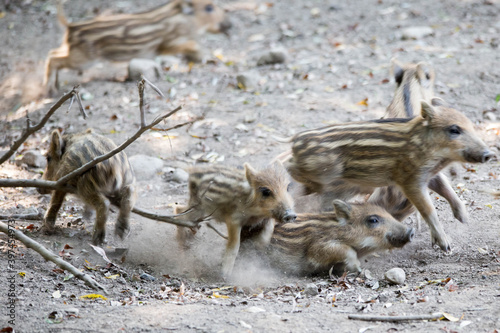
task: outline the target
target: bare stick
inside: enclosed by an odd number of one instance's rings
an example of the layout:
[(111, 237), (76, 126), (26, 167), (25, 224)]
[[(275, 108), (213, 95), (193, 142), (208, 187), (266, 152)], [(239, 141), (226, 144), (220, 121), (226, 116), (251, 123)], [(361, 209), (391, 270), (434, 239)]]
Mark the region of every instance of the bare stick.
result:
[(54, 263), (61, 268), (68, 271), (76, 277), (84, 281), (86, 285), (92, 288), (98, 290), (102, 290), (106, 295), (107, 293), (105, 288), (96, 281), (90, 276), (81, 272), (75, 267), (69, 263), (60, 258), (48, 250), (39, 243), (33, 240), (16, 229), (10, 228), (7, 224), (0, 222), (0, 231), (10, 236), (14, 237), (23, 243), (27, 247), (32, 249), (41, 255), (45, 259)]
[(0, 165), (10, 158), (17, 150), (21, 145), (21, 144), (25, 142), (29, 136), (37, 131), (42, 128), (55, 111), (60, 108), (60, 106), (74, 95), (78, 96), (78, 86), (75, 86), (72, 90), (61, 97), (49, 110), (38, 124), (32, 127), (28, 117), (27, 126), (24, 132), (18, 140), (14, 142), (8, 152), (3, 155), (0, 159)]
[(219, 231), (214, 225), (209, 222), (207, 222), (207, 227), (208, 227), (216, 232), (218, 235), (227, 240), (228, 238), (228, 236)]
[(70, 111), (75, 99), (75, 95), (73, 95), (70, 100), (70, 102), (67, 112), (68, 114), (69, 112)]
[(145, 116), (144, 105), (144, 84), (145, 82), (144, 77), (142, 80), (138, 81), (137, 86), (138, 84), (139, 98), (140, 120), (141, 128), (145, 126), (146, 126)]
[(77, 102), (79, 106), (80, 111), (84, 119), (88, 118), (87, 117), (87, 114), (86, 114), (78, 91), (75, 94)]
[(348, 318), (351, 319), (366, 321), (372, 321), (395, 322), (403, 321), (422, 320), (438, 320), (444, 317), (442, 313), (435, 313), (427, 315), (419, 315), (397, 316), (387, 316), (365, 315), (360, 315), (354, 314), (348, 315)]
[(178, 226), (187, 227), (196, 227), (198, 224), (198, 222), (190, 222), (180, 221), (174, 217), (179, 216), (183, 214), (175, 215), (161, 215), (140, 209), (141, 208), (133, 207), (132, 212), (144, 217), (155, 220), (160, 222), (164, 222), (173, 224)]
[(160, 96), (164, 98), (165, 97), (161, 90), (145, 77), (142, 74), (141, 76), (141, 80), (142, 80), (150, 86), (151, 86), (156, 93)]
[(11, 219), (20, 220), (40, 220), (44, 217), (43, 216), (42, 212), (37, 211), (37, 213), (21, 214), (1, 215), (0, 216), (0, 220), (7, 220)]
[(173, 110), (166, 114), (159, 117), (147, 126), (143, 126), (131, 137), (119, 146), (108, 153), (104, 154), (93, 159), (82, 166), (61, 178), (57, 181), (57, 185), (63, 185), (69, 181), (69, 180), (82, 174), (97, 164), (103, 161), (108, 159), (123, 150), (140, 137), (143, 133), (156, 125), (173, 114), (182, 109), (179, 105), (177, 108)]

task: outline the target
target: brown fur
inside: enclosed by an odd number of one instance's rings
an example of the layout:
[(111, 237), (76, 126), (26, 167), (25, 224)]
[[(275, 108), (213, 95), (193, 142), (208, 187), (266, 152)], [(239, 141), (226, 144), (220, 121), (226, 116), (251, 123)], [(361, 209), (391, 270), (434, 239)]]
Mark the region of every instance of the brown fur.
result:
[(225, 32), (230, 26), (229, 21), (225, 18), (224, 11), (218, 7), (210, 0), (174, 0), (167, 4), (147, 12), (97, 17), (88, 21), (68, 23), (60, 8), (58, 12), (59, 21), (66, 27), (62, 45), (58, 48), (50, 51), (45, 65), (44, 87), (48, 85), (55, 71), (55, 80), (49, 88), (54, 91), (58, 86), (58, 72), (60, 68), (83, 69), (95, 60), (127, 61), (137, 57), (151, 57), (158, 54), (184, 54), (191, 60), (200, 61), (200, 47), (197, 41), (197, 36), (203, 31), (216, 32)]
[[(239, 249), (241, 232), (242, 228), (260, 224), (265, 219), (273, 218), (279, 221), (289, 221), (295, 219), (295, 214), (293, 210), (293, 201), (287, 190), (289, 183), (286, 171), (281, 164), (275, 163), (260, 171), (254, 170), (249, 164), (245, 164), (245, 171), (222, 166), (214, 166), (193, 168), (190, 172), (189, 183), (190, 198), (187, 206), (178, 206), (175, 211), (177, 215), (191, 207), (193, 210), (179, 218), (190, 221), (196, 221), (209, 215), (215, 220), (226, 224), (228, 232), (228, 240), (222, 266), (222, 275), (227, 278), (231, 273)], [(192, 235), (186, 228), (178, 227), (178, 239), (183, 247), (187, 247), (187, 241)], [(272, 228), (264, 228), (265, 232), (258, 235), (263, 243), (268, 241), (272, 232)]]
[(339, 199), (346, 199), (354, 194), (352, 189), (343, 193), (338, 191), (338, 181), (342, 184), (352, 184), (358, 193), (371, 193), (375, 187), (397, 185), (412, 204), (416, 207), (431, 229), (432, 241), (446, 251), (450, 251), (450, 244), (434, 209), (427, 190), (432, 178), (447, 165), (455, 161), (476, 163), (484, 162), (494, 156), (478, 136), (471, 121), (461, 113), (451, 108), (440, 106), (434, 107), (422, 101), (421, 115), (411, 119), (395, 119), (341, 124), (299, 133), (292, 140), (292, 158), (288, 169), (293, 178), (305, 185), (310, 193), (334, 192)]
[(414, 232), (413, 228), (409, 228), (397, 221), (383, 208), (372, 204), (355, 204), (351, 205), (337, 199), (333, 202), (334, 212), (319, 214), (299, 214), (296, 221), (275, 226), (270, 244), (267, 249), (272, 265), (281, 268), (285, 273), (309, 275), (328, 272), (333, 265), (337, 272), (344, 269), (354, 272), (361, 272), (361, 265), (359, 259), (371, 253), (403, 246), (413, 238)]
[[(96, 211), (96, 221), (94, 225), (93, 243), (97, 245), (102, 244), (105, 239), (105, 228), (108, 212), (108, 204), (106, 197), (114, 201), (120, 208), (118, 219), (116, 224), (115, 233), (122, 238), (129, 232), (129, 216), (136, 199), (135, 186), (135, 177), (132, 169), (124, 152), (120, 152), (109, 159), (99, 163), (81, 176), (71, 179), (67, 185), (76, 189), (76, 194), (89, 206), (93, 207)], [(93, 159), (114, 149), (116, 145), (110, 140), (89, 130), (83, 133), (61, 136), (58, 130), (54, 130), (51, 135), (50, 147), (47, 153), (47, 166), (42, 179), (56, 181)], [(58, 212), (63, 203), (66, 192), (55, 190), (52, 195), (51, 201), (44, 219), (44, 228), (47, 233), (52, 233)]]

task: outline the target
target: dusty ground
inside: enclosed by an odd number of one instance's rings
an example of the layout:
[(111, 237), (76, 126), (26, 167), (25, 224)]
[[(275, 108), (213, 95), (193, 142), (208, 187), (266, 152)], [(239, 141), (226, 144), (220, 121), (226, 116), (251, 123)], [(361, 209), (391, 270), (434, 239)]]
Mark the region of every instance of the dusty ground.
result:
[[(52, 250), (59, 253), (67, 243), (72, 247), (69, 262), (92, 275), (109, 290), (108, 300), (79, 298), (94, 291), (42, 259), (38, 254), (18, 244), (15, 260), (15, 282), (16, 306), (15, 331), (20, 332), (150, 332), (169, 331), (192, 332), (252, 331), (259, 332), (343, 331), (406, 332), (497, 332), (500, 328), (500, 204), (483, 190), (498, 190), (500, 165), (495, 161), (481, 166), (456, 167), (458, 174), (450, 180), (466, 204), (472, 221), (466, 226), (453, 220), (448, 204), (436, 197), (435, 204), (454, 246), (451, 256), (431, 248), (428, 228), (424, 225), (414, 241), (400, 250), (366, 258), (362, 265), (371, 272), (372, 279), (348, 277), (348, 282), (341, 279), (285, 277), (261, 265), (255, 257), (238, 260), (234, 277), (226, 283), (216, 276), (225, 241), (210, 230), (202, 229), (199, 245), (188, 262), (180, 262), (173, 235), (176, 228), (133, 215), (130, 238), (123, 242), (114, 240), (111, 232), (116, 214), (111, 214), (107, 249), (128, 247), (125, 263), (111, 256), (117, 266), (110, 267), (89, 245), (91, 224), (81, 222), (82, 206), (77, 199), (69, 197), (58, 218), (59, 234), (51, 237), (36, 233), (41, 221), (15, 221), (15, 225)], [(338, 2), (263, 1), (257, 10), (240, 10), (229, 13), (234, 24), (230, 39), (216, 34), (203, 38), (208, 64), (195, 65), (190, 72), (185, 62), (166, 71), (155, 84), (170, 95), (166, 103), (148, 90), (149, 120), (182, 103), (185, 108), (162, 125), (166, 128), (206, 112), (206, 120), (168, 134), (160, 131), (145, 134), (127, 150), (129, 157), (139, 153), (160, 157), (168, 167), (186, 167), (201, 159), (237, 165), (247, 162), (261, 167), (288, 147), (273, 140), (272, 135), (284, 136), (333, 122), (380, 118), (391, 99), (394, 83), (389, 81), (389, 61), (393, 56), (404, 62), (425, 60), (432, 64), (437, 72), (436, 93), (474, 120), (489, 146), (496, 151), (498, 143), (498, 102), (500, 75), (498, 44), (500, 5), (497, 1), (425, 1), (400, 3), (391, 0)], [(54, 100), (45, 100), (39, 96), (44, 58), (49, 50), (59, 45), (62, 33), (55, 18), (55, 1), (32, 1), (14, 4), (0, 15), (0, 94), (1, 144), (4, 150), (23, 127), (25, 110), (29, 111), (33, 120), (38, 120)], [(69, 112), (64, 106), (52, 118), (47, 126), (27, 141), (22, 149), (46, 149), (46, 135), (56, 126), (73, 132), (92, 127), (119, 143), (134, 132), (139, 124), (138, 101), (135, 82), (120, 82), (125, 75), (124, 66), (103, 66), (86, 71), (82, 77), (71, 71), (61, 73), (67, 89), (80, 80), (90, 118), (83, 120), (75, 107)], [(171, 214), (171, 203), (187, 201), (187, 185), (166, 181), (160, 173), (155, 178), (139, 182), (139, 207)], [(152, 7), (162, 1), (122, 1), (109, 4), (95, 0), (65, 4), (67, 15), (76, 20), (109, 10), (131, 12)], [(49, 196), (41, 196), (33, 189), (1, 189), (0, 210), (4, 213), (23, 213), (47, 207)], [(450, 321), (387, 323), (353, 321), (346, 318), (349, 313), (388, 315), (427, 314), (442, 310), (460, 320)], [(1, 327), (8, 327), (7, 302), (7, 236), (1, 237)], [(289, 51), (287, 64), (256, 67), (257, 56), (276, 45)], [(0, 166), (0, 178), (39, 178), (39, 171), (8, 163)], [(257, 89), (241, 91), (235, 85), (236, 74), (251, 70), (262, 76)], [(407, 278), (405, 286), (388, 286), (383, 280), (384, 271), (394, 267), (404, 268)], [(413, 26), (432, 26), (434, 34), (419, 40), (402, 40), (401, 30)], [(140, 277), (143, 272), (155, 278), (154, 282)], [(412, 217), (404, 223), (416, 224)], [(377, 280), (380, 288), (371, 289)], [(357, 104), (367, 98), (367, 105)]]

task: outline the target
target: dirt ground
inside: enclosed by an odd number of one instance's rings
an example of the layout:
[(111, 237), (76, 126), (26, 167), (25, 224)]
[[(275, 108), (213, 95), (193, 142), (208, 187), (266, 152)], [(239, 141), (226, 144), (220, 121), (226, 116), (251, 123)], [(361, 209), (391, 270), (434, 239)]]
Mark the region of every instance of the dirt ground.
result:
[[(188, 260), (180, 260), (173, 226), (132, 215), (130, 236), (124, 241), (114, 239), (112, 233), (117, 211), (113, 212), (107, 226), (108, 242), (104, 248), (115, 265), (110, 265), (88, 245), (93, 224), (82, 220), (83, 206), (77, 198), (68, 197), (58, 218), (59, 233), (50, 237), (37, 232), (42, 221), (15, 220), (15, 226), (93, 277), (108, 289), (107, 299), (80, 297), (95, 292), (17, 242), (14, 272), (7, 271), (7, 235), (1, 234), (0, 328), (11, 326), (18, 332), (163, 332), (167, 331), (194, 332), (498, 332), (500, 328), (500, 202), (486, 192), (499, 189), (500, 165), (496, 160), (483, 165), (456, 165), (457, 174), (449, 179), (470, 212), (470, 224), (454, 221), (448, 203), (433, 195), (438, 214), (452, 240), (453, 252), (448, 255), (431, 247), (428, 227), (424, 224), (413, 241), (400, 250), (367, 257), (361, 263), (366, 272), (360, 276), (303, 278), (286, 276), (266, 266), (250, 254), (238, 257), (233, 278), (225, 282), (217, 275), (225, 241), (208, 228), (201, 228), (198, 244)], [(236, 166), (248, 162), (256, 167), (263, 166), (289, 147), (273, 139), (331, 123), (380, 118), (391, 99), (395, 85), (388, 72), (392, 56), (403, 62), (427, 61), (436, 68), (436, 94), (455, 106), (473, 120), (488, 145), (497, 153), (500, 129), (497, 98), (500, 93), (500, 53), (498, 48), (500, 29), (500, 3), (494, 0), (397, 2), (392, 0), (324, 1), (256, 1), (256, 7), (228, 12), (233, 23), (230, 37), (208, 34), (201, 39), (207, 61), (190, 67), (181, 60), (153, 82), (168, 95), (165, 102), (149, 89), (146, 94), (149, 120), (181, 104), (184, 108), (159, 127), (166, 128), (206, 113), (206, 119), (170, 132), (154, 131), (145, 134), (126, 150), (128, 156), (144, 154), (163, 159), (165, 168), (151, 179), (138, 181), (138, 207), (170, 215), (172, 204), (187, 202), (187, 185), (170, 181), (167, 168), (183, 168), (196, 163), (222, 163)], [(36, 123), (55, 100), (40, 96), (44, 60), (49, 50), (58, 46), (63, 33), (55, 17), (55, 1), (24, 0), (10, 3), (9, 10), (0, 11), (0, 148), (5, 150), (24, 127), (26, 109)], [(82, 74), (62, 70), (63, 92), (79, 82), (89, 116), (85, 121), (74, 106), (69, 112), (66, 105), (59, 109), (46, 126), (27, 141), (15, 157), (30, 149), (46, 150), (48, 132), (57, 127), (73, 133), (90, 127), (119, 143), (135, 132), (139, 125), (138, 96), (135, 82), (123, 82), (127, 65), (98, 64)], [(75, 21), (100, 13), (133, 12), (154, 7), (163, 1), (130, 0), (107, 2), (91, 0), (65, 3), (66, 15)], [(0, 214), (21, 214), (46, 209), (50, 198), (30, 188), (0, 189)], [(445, 311), (449, 320), (389, 323), (348, 320), (348, 314), (394, 315), (428, 314)], [(40, 178), (40, 170), (8, 162), (0, 166), (0, 178)], [(289, 55), (286, 64), (255, 66), (259, 56), (273, 47), (283, 47)], [(406, 272), (405, 286), (391, 286), (383, 280), (384, 272), (398, 266)], [(249, 71), (259, 78), (257, 87), (245, 91), (237, 88), (236, 75)], [(15, 275), (15, 326), (8, 325), (8, 292), (10, 276)], [(433, 34), (417, 39), (402, 39), (402, 29), (421, 26), (432, 28)], [(113, 252), (115, 248), (128, 248), (124, 262)], [(414, 216), (403, 222), (415, 226)], [(230, 0), (221, 5), (235, 5)]]

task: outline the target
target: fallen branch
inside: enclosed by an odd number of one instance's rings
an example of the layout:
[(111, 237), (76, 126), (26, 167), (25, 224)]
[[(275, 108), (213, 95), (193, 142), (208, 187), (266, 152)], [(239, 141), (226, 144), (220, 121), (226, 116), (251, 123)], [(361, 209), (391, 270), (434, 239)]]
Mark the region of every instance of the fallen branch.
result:
[(418, 315), (396, 316), (387, 316), (365, 315), (360, 315), (354, 314), (348, 315), (349, 320), (350, 319), (366, 321), (372, 321), (395, 322), (404, 321), (427, 320), (438, 320), (444, 317), (443, 313), (432, 313), (434, 314), (422, 315)]
[(0, 216), (0, 220), (8, 220), (12, 219), (17, 220), (40, 220), (44, 217), (43, 216), (42, 212), (37, 211), (37, 213), (21, 214), (1, 215)]
[(60, 185), (55, 181), (51, 181), (39, 179), (0, 179), (0, 187), (34, 187), (47, 189), (52, 190), (60, 190), (65, 191), (71, 193), (75, 193), (76, 189), (72, 187), (65, 185)]
[(80, 110), (83, 114), (84, 118), (86, 117), (85, 113), (81, 104), (79, 95), (78, 90), (78, 86), (75, 86), (72, 90), (61, 97), (49, 110), (38, 124), (33, 127), (27, 114), (27, 126), (24, 132), (20, 138), (12, 144), (8, 152), (5, 153), (0, 159), (0, 165), (10, 158), (17, 150), (27, 139), (30, 135), (34, 133), (43, 127), (56, 110), (60, 108), (61, 105), (69, 99), (76, 97), (79, 102)]
[(7, 224), (0, 222), (0, 231), (8, 235), (14, 237), (20, 241), (25, 245), (38, 253), (45, 259), (54, 263), (61, 268), (68, 271), (76, 277), (84, 281), (85, 284), (90, 287), (97, 290), (102, 290), (106, 295), (107, 293), (105, 288), (96, 281), (89, 275), (81, 272), (75, 267), (69, 263), (60, 258), (48, 250), (39, 243), (33, 240), (19, 231), (8, 226)]

